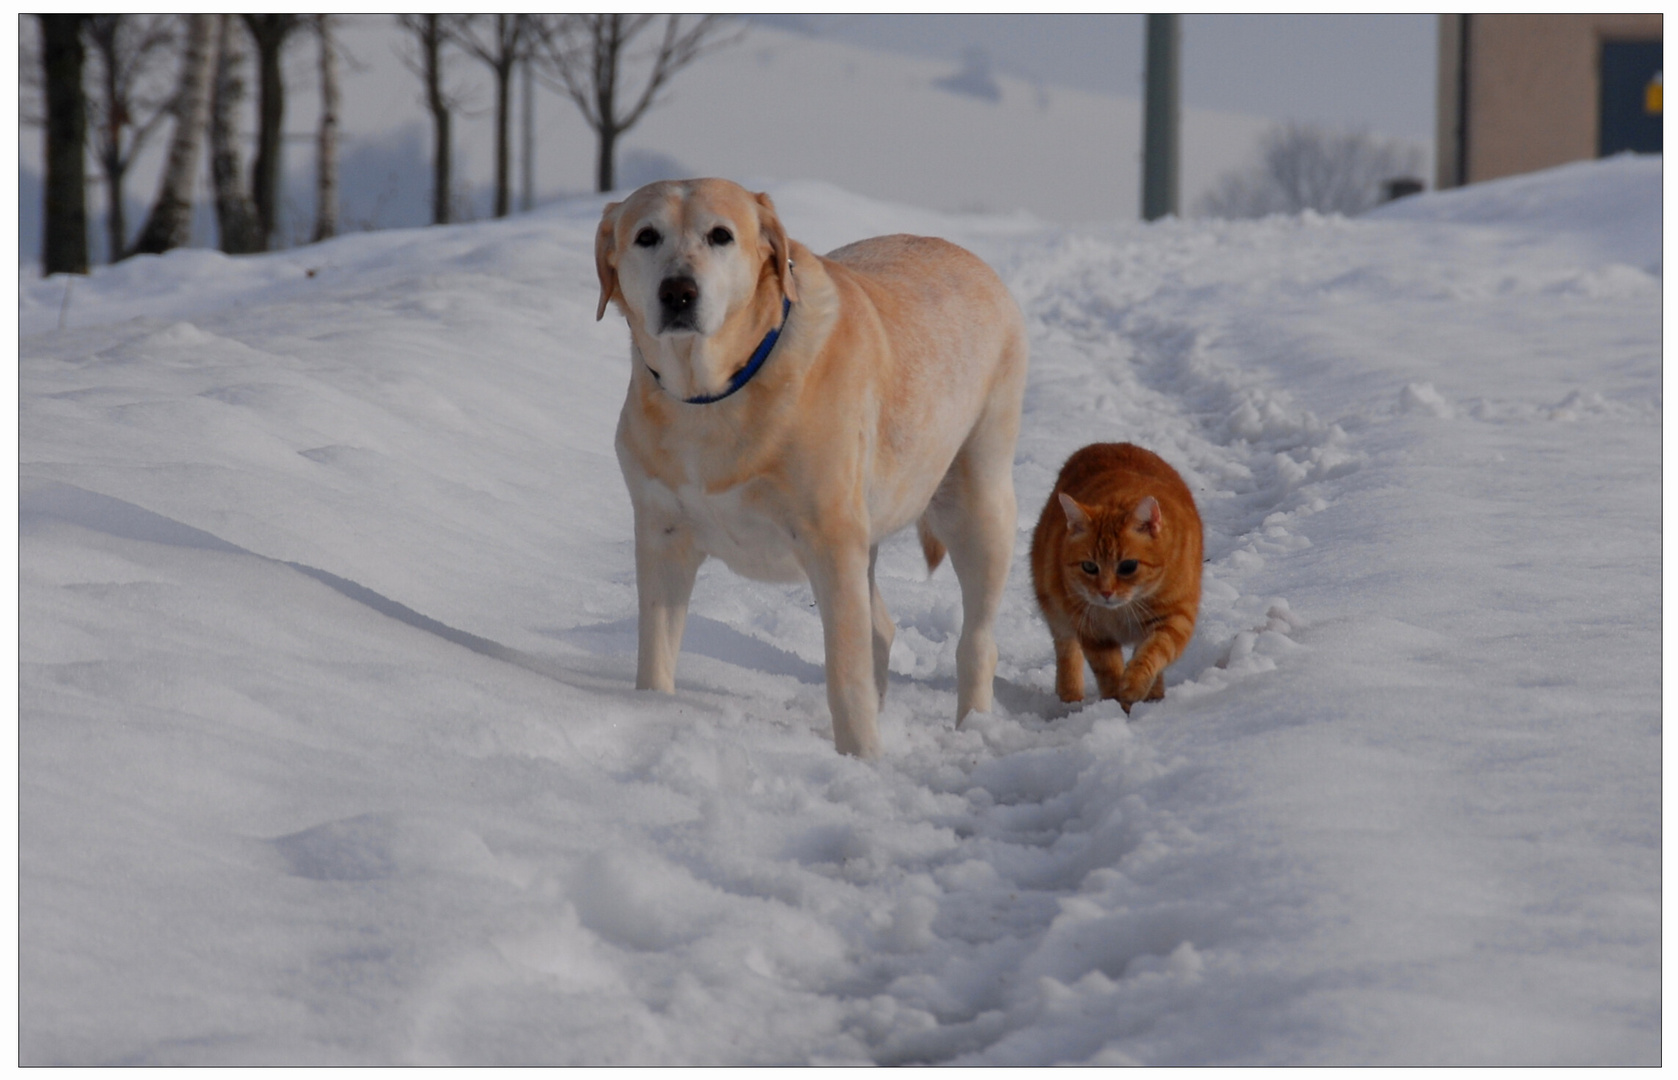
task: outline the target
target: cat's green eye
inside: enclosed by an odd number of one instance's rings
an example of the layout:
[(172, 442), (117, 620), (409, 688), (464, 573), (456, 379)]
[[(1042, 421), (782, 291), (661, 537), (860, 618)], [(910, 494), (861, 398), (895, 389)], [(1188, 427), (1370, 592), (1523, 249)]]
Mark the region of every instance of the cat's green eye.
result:
[(1081, 563), (1081, 568), (1087, 575), (1096, 576), (1099, 572), (1099, 568), (1098, 564), (1092, 561), (1085, 561)]

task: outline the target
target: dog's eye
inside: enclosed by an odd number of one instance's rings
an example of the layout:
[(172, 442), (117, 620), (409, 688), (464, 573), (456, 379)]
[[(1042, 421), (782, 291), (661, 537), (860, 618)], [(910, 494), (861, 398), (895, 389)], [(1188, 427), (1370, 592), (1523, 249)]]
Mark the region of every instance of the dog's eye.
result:
[(1096, 576), (1099, 572), (1099, 568), (1098, 564), (1092, 561), (1083, 561), (1080, 567), (1087, 575)]
[(657, 247), (661, 240), (661, 234), (655, 229), (648, 227), (641, 230), (636, 236), (634, 241), (637, 246), (645, 248)]
[(1127, 559), (1119, 562), (1117, 566), (1118, 573), (1122, 576), (1128, 576), (1135, 573), (1138, 568), (1138, 561), (1133, 559)]
[(708, 235), (708, 239), (711, 244), (715, 246), (723, 246), (732, 242), (734, 236), (726, 227), (718, 226), (711, 230)]

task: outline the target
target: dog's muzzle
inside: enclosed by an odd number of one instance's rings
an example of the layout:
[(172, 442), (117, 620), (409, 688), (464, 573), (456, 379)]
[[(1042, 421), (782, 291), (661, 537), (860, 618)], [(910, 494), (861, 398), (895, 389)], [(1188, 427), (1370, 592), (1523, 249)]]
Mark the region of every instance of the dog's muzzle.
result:
[(676, 330), (697, 331), (699, 288), (697, 282), (690, 276), (683, 275), (666, 278), (661, 282), (658, 292), (661, 314), (661, 333)]

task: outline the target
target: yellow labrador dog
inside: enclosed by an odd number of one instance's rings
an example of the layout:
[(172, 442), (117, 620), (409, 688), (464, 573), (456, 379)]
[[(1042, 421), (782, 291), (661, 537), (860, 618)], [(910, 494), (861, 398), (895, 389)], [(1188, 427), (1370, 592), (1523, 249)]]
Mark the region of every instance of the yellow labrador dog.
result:
[(638, 688), (670, 692), (691, 590), (701, 561), (713, 555), (744, 576), (767, 581), (809, 580), (824, 625), (827, 692), (837, 750), (870, 758), (881, 750), (877, 721), (895, 629), (873, 579), (879, 541), (916, 522), (930, 569), (948, 552), (961, 586), (964, 618), (957, 654), (957, 720), (991, 707), (996, 651), (992, 629), (1010, 562), (1017, 517), (1011, 470), (1029, 358), (1020, 310), (996, 274), (974, 255), (943, 240), (899, 235), (862, 240), (821, 257), (788, 238), (769, 197), (718, 179), (652, 183), (605, 208), (596, 239), (600, 318), (614, 301), (630, 325), (633, 370), (617, 433), (617, 452), (633, 506), (639, 610)]

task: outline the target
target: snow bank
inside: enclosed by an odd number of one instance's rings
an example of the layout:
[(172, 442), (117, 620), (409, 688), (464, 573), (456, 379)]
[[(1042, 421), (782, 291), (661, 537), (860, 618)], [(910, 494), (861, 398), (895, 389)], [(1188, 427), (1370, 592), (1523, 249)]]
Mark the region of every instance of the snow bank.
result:
[[(1660, 156), (1640, 158), (1627, 152), (1610, 162), (1578, 162), (1489, 184), (1472, 185), (1420, 199), (1403, 199), (1377, 209), (1370, 217), (1398, 221), (1441, 221), (1475, 225), (1510, 227), (1539, 237), (1564, 238), (1579, 247), (1581, 261), (1616, 262), (1642, 268), (1659, 277), (1661, 270), (1661, 201), (1662, 173)], [(1629, 212), (1629, 208), (1652, 208), (1653, 212)]]
[[(701, 572), (674, 697), (636, 693), (630, 516), (610, 443), (628, 362), (621, 325), (593, 322), (592, 198), (497, 224), (357, 236), (267, 257), (176, 251), (75, 281), (25, 282), (20, 292), (20, 1058), (30, 1064), (888, 1064), (1648, 1064), (1659, 1060), (1661, 281), (1641, 237), (1659, 233), (1658, 161), (1618, 159), (1402, 203), (1369, 220), (1304, 218), (1065, 231), (1026, 219), (935, 215), (805, 183), (771, 187), (791, 232), (821, 248), (898, 227), (950, 236), (996, 264), (1026, 309), (1035, 355), (1019, 452), (1020, 540), (1002, 619), (997, 712), (951, 729), (959, 594), (947, 569), (927, 580), (911, 537), (881, 550), (881, 586), (900, 624), (876, 765), (833, 754), (822, 686), (820, 627), (807, 590), (745, 582), (714, 563)], [(1053, 650), (1029, 595), (1025, 542), (1062, 459), (1080, 444), (1136, 440), (1170, 459), (1197, 493), (1208, 536), (1203, 617), (1159, 704), (1062, 706), (1053, 696)]]

